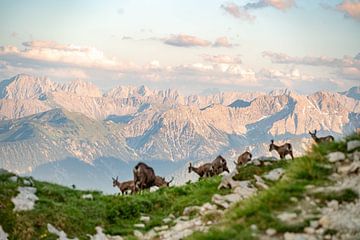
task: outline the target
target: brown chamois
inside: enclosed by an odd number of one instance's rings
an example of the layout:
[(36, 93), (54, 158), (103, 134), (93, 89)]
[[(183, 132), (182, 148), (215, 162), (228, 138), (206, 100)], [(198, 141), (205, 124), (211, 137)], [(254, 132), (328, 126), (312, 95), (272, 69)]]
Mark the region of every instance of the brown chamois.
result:
[(155, 185), (155, 181), (156, 177), (154, 170), (149, 166), (142, 162), (140, 162), (134, 167), (133, 171), (134, 179), (135, 191), (147, 189)]
[(271, 143), (269, 147), (269, 151), (276, 150), (280, 156), (281, 159), (285, 159), (286, 155), (290, 155), (292, 159), (294, 159), (292, 149), (292, 145), (290, 143), (286, 143), (280, 146), (274, 144), (274, 140), (271, 140)]
[(318, 144), (321, 143), (328, 142), (332, 142), (334, 141), (334, 137), (330, 135), (323, 137), (318, 137), (316, 136), (317, 132), (316, 128), (314, 131), (314, 134), (313, 132), (312, 134), (310, 130), (309, 133), (314, 141)]
[(113, 187), (115, 187), (117, 186), (122, 194), (127, 194), (127, 193), (130, 189), (130, 193), (131, 195), (134, 191), (134, 181), (132, 180), (124, 182), (120, 182), (118, 181), (118, 177), (115, 178), (117, 179), (113, 178), (112, 177), (113, 183)]
[(193, 167), (191, 163), (190, 164), (188, 170), (189, 174), (192, 171), (196, 173), (201, 177), (199, 178), (205, 177), (212, 176), (212, 173), (210, 172), (212, 167), (212, 165), (211, 163), (207, 163), (202, 165), (198, 167)]
[(218, 175), (225, 171), (229, 173), (229, 169), (228, 169), (226, 160), (220, 155), (216, 157), (216, 159), (212, 161), (212, 170), (209, 172), (213, 175)]
[(160, 187), (165, 187), (165, 186), (169, 187), (170, 183), (174, 180), (174, 177), (172, 177), (172, 179), (168, 182), (166, 181), (164, 177), (156, 176), (155, 182), (155, 186)]
[(251, 161), (252, 157), (252, 154), (250, 152), (246, 151), (240, 155), (235, 163), (238, 166), (243, 165), (250, 161)]

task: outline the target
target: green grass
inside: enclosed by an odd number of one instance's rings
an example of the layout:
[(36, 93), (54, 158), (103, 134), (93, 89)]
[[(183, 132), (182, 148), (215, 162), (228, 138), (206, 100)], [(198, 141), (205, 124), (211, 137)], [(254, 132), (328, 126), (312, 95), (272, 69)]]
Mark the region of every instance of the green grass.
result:
[[(162, 224), (162, 219), (172, 213), (179, 217), (186, 206), (199, 205), (210, 201), (213, 194), (218, 192), (217, 187), (220, 181), (220, 177), (207, 179), (180, 187), (164, 188), (152, 193), (146, 192), (140, 195), (125, 196), (103, 195), (99, 192), (89, 191), (80, 191), (67, 188), (59, 185), (36, 181), (35, 183), (37, 190), (36, 194), (39, 198), (33, 210), (23, 212), (13, 213), (13, 205), (10, 198), (17, 195), (16, 189), (19, 184), (8, 181), (8, 176), (0, 176), (0, 203), (5, 206), (0, 209), (0, 224), (6, 232), (10, 234), (10, 239), (57, 239), (54, 235), (49, 234), (46, 227), (48, 222), (67, 233), (69, 237), (77, 237), (81, 239), (87, 239), (86, 234), (95, 234), (95, 226), (102, 226), (106, 233), (114, 235), (119, 234), (123, 236), (131, 236), (134, 229), (133, 224), (139, 223), (140, 214), (151, 215), (151, 220), (146, 226), (145, 231), (153, 227)], [(94, 200), (86, 200), (81, 198), (82, 194), (92, 193)], [(226, 193), (229, 191), (224, 189), (221, 193)]]
[[(289, 232), (301, 232), (309, 223), (305, 221), (294, 224), (286, 224), (277, 219), (276, 213), (294, 207), (295, 203), (290, 200), (291, 197), (295, 197), (300, 200), (304, 198), (307, 185), (323, 186), (330, 183), (327, 177), (333, 172), (333, 168), (326, 159), (327, 154), (334, 151), (341, 151), (346, 152), (346, 141), (357, 139), (360, 140), (360, 135), (353, 135), (342, 141), (329, 143), (327, 144), (314, 145), (311, 150), (304, 156), (291, 161), (283, 162), (264, 167), (248, 166), (240, 169), (239, 175), (235, 177), (240, 180), (247, 180), (252, 178), (253, 174), (261, 175), (265, 172), (277, 167), (281, 167), (286, 168), (286, 175), (282, 180), (272, 185), (269, 189), (237, 204), (233, 208), (226, 212), (225, 216), (219, 224), (213, 227), (206, 233), (196, 233), (188, 238), (193, 240), (218, 239), (256, 239), (257, 237), (251, 232), (250, 226), (255, 223), (260, 231), (264, 231), (268, 228), (272, 228), (276, 229), (278, 233)], [(336, 194), (322, 195), (323, 200), (335, 199), (339, 201), (352, 201), (359, 196), (352, 191), (346, 190)]]
[(327, 202), (332, 200), (336, 200), (340, 203), (347, 202), (352, 202), (359, 198), (359, 197), (358, 193), (357, 193), (351, 189), (345, 189), (338, 192), (333, 191), (331, 192), (321, 192), (315, 193), (314, 192), (313, 197), (321, 201), (321, 203), (325, 204)]

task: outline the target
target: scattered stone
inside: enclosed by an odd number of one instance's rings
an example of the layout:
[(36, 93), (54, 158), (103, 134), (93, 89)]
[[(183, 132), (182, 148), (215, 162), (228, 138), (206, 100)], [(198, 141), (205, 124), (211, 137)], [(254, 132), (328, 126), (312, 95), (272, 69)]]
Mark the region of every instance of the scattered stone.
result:
[(334, 210), (338, 210), (339, 206), (339, 204), (337, 200), (331, 200), (331, 201), (327, 203), (327, 206), (332, 209)]
[(356, 150), (356, 151), (351, 154), (348, 154), (349, 159), (353, 161), (360, 161), (360, 152)]
[(33, 186), (33, 181), (32, 183), (31, 179), (24, 179), (23, 182), (24, 185), (29, 186)]
[(188, 206), (190, 207), (186, 207), (183, 212), (183, 215), (188, 216), (190, 215), (199, 213), (199, 212), (201, 208), (198, 206)]
[(205, 224), (210, 225), (212, 225), (213, 222), (211, 221), (209, 221)]
[(315, 240), (318, 239), (314, 236), (308, 234), (296, 233), (290, 233), (288, 232), (284, 234), (284, 240)]
[(8, 239), (8, 235), (3, 229), (1, 225), (0, 226), (0, 240), (7, 240)]
[(13, 182), (17, 182), (18, 181), (18, 177), (16, 176), (12, 176), (8, 179)]
[(320, 218), (319, 223), (322, 227), (326, 229), (328, 228), (330, 224), (330, 220), (329, 217), (325, 216), (324, 216)]
[(319, 226), (319, 222), (315, 220), (314, 221), (310, 221), (310, 226), (315, 229), (317, 229)]
[(260, 166), (261, 164), (262, 163), (258, 160), (256, 159), (252, 161), (252, 164), (256, 166)]
[(92, 236), (88, 234), (88, 236), (90, 239), (91, 240), (122, 240), (124, 239), (120, 236), (113, 236), (107, 235), (103, 233), (103, 229), (99, 226), (97, 226), (96, 228), (95, 226), (96, 232), (97, 233), (93, 236)]
[(173, 221), (176, 217), (172, 214), (169, 214), (168, 218), (172, 219)]
[(228, 174), (223, 176), (222, 179), (221, 183), (219, 184), (218, 189), (228, 189), (228, 188), (232, 189), (238, 186), (238, 181), (236, 181), (232, 178), (238, 174), (238, 170), (236, 167), (233, 171)]
[(168, 217), (163, 219), (163, 223), (167, 224), (173, 221), (174, 220)]
[(141, 222), (145, 222), (146, 223), (150, 221), (150, 217), (148, 216), (141, 216), (140, 219)]
[(291, 197), (290, 200), (291, 201), (295, 203), (299, 201), (298, 200), (296, 197)]
[(91, 194), (84, 194), (83, 196), (82, 194), (82, 199), (93, 200), (93, 195)]
[(169, 228), (167, 225), (163, 225), (163, 226), (154, 227), (154, 231), (158, 232), (166, 230)]
[(282, 213), (277, 216), (281, 221), (286, 222), (290, 221), (296, 218), (297, 216), (297, 214), (295, 213), (284, 212)]
[(184, 221), (185, 221), (189, 220), (189, 216), (181, 216), (180, 215), (179, 220)]
[(270, 171), (270, 172), (263, 176), (264, 178), (268, 180), (275, 181), (279, 180), (283, 175), (285, 173), (284, 169), (280, 168), (277, 168)]
[(250, 227), (251, 230), (253, 231), (257, 231), (258, 229), (257, 225), (256, 224), (252, 224)]
[(345, 154), (341, 152), (331, 152), (333, 153), (329, 153), (327, 156), (327, 157), (329, 161), (330, 162), (334, 163), (335, 162), (341, 161), (345, 159)]
[(316, 234), (319, 235), (323, 235), (325, 233), (325, 229), (324, 228), (320, 228), (316, 230)]
[(306, 185), (305, 189), (306, 188), (308, 190), (314, 189), (315, 187), (316, 186), (309, 184), (311, 185)]
[(351, 164), (343, 166), (339, 166), (337, 169), (338, 173), (346, 175), (350, 175), (350, 174), (359, 172), (360, 168), (360, 161), (355, 161), (351, 163)]
[[(68, 238), (66, 233), (63, 231), (57, 229), (52, 225), (48, 223), (47, 226), (47, 228), (49, 232), (54, 234), (58, 236), (59, 237), (58, 240), (71, 240), (71, 239)], [(74, 238), (73, 240), (77, 240), (79, 238)]]
[(36, 191), (36, 188), (32, 187), (18, 187), (19, 194), (15, 197), (11, 199), (15, 206), (14, 211), (22, 211), (31, 210), (34, 208), (35, 202), (39, 198), (35, 195)]
[(347, 143), (347, 150), (348, 152), (353, 150), (357, 148), (360, 148), (360, 141), (358, 140), (353, 140), (348, 142)]
[(265, 190), (269, 188), (264, 181), (260, 176), (254, 175), (255, 181), (256, 179), (255, 186), (256, 186), (261, 189), (264, 189)]
[(141, 232), (138, 230), (134, 230), (133, 232), (134, 236), (138, 238), (139, 239), (143, 239), (144, 237), (142, 233), (143, 232)]
[(209, 203), (207, 203), (203, 204), (200, 208), (200, 214), (202, 215), (206, 214), (207, 210), (208, 211), (216, 210), (217, 209), (216, 205), (213, 205)]
[[(140, 239), (151, 239), (155, 238), (158, 234), (159, 233), (156, 233), (154, 229), (152, 229), (148, 232), (147, 232), (145, 236), (137, 237)], [(137, 229), (136, 231), (135, 229), (134, 234), (136, 237), (135, 232), (135, 231), (139, 232)], [(137, 233), (137, 235), (143, 234), (140, 232), (140, 234), (139, 233)]]
[(304, 230), (305, 233), (310, 234), (314, 234), (315, 233), (315, 229), (311, 227), (305, 227)]
[(219, 206), (225, 209), (226, 209), (230, 206), (229, 203), (228, 203), (224, 200), (223, 196), (222, 196), (218, 194), (214, 194), (212, 198), (212, 202), (213, 202)]
[(270, 228), (266, 230), (266, 235), (270, 236), (274, 236), (277, 232), (275, 229), (271, 228)]
[(145, 228), (145, 225), (143, 223), (140, 223), (132, 225), (136, 228)]

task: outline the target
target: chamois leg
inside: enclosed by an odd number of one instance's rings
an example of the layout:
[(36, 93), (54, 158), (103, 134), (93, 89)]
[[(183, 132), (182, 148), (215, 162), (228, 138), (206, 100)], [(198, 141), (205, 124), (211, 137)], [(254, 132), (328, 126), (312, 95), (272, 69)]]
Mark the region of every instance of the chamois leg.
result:
[(291, 150), (290, 153), (289, 153), (292, 159), (293, 161), (294, 159), (293, 152)]
[(280, 154), (280, 158), (282, 161), (285, 157), (285, 155), (284, 154)]

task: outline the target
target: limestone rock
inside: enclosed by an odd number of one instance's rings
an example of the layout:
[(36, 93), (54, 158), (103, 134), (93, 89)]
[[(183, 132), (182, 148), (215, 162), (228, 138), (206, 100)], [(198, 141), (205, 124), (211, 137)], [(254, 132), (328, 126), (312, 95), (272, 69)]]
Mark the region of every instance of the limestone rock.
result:
[(284, 234), (284, 240), (316, 240), (318, 239), (314, 236), (308, 234), (296, 233), (290, 233), (288, 232)]
[(148, 216), (141, 216), (140, 219), (141, 222), (145, 222), (146, 223), (150, 221), (150, 217)]
[(277, 168), (270, 171), (270, 172), (263, 176), (264, 178), (272, 181), (276, 181), (280, 179), (283, 175), (285, 173), (284, 169), (280, 168)]
[[(58, 236), (59, 237), (58, 240), (71, 240), (71, 239), (68, 238), (66, 233), (63, 231), (57, 229), (52, 225), (48, 223), (47, 226), (47, 228), (49, 232), (54, 234)], [(79, 238), (74, 238), (73, 240), (77, 240)]]
[(295, 213), (284, 212), (282, 213), (277, 216), (281, 221), (286, 222), (290, 221), (296, 218), (297, 216), (297, 214)]
[(277, 232), (275, 229), (271, 228), (270, 228), (266, 230), (266, 235), (270, 236), (274, 236)]
[(329, 153), (327, 156), (327, 157), (329, 161), (330, 162), (335, 163), (333, 162), (341, 161), (345, 159), (345, 154), (341, 152), (331, 152), (333, 153)]
[(89, 200), (93, 200), (93, 195), (91, 194), (86, 194), (82, 195), (82, 198), (85, 199)]
[(188, 206), (190, 207), (186, 207), (183, 212), (183, 215), (188, 216), (195, 213), (196, 215), (200, 210), (201, 208), (198, 206)]
[(143, 223), (140, 223), (132, 225), (136, 228), (145, 228), (145, 225)]
[(269, 188), (264, 181), (260, 176), (254, 175), (255, 181), (256, 179), (255, 186), (256, 186), (261, 189), (264, 189), (265, 190)]
[(39, 198), (35, 195), (36, 191), (36, 188), (32, 187), (18, 187), (19, 194), (15, 197), (11, 199), (15, 206), (14, 211), (22, 211), (31, 210), (34, 208), (35, 202)]
[(360, 148), (360, 141), (358, 140), (353, 140), (348, 142), (347, 143), (347, 150), (348, 152), (353, 150), (357, 148)]
[(7, 240), (8, 239), (8, 235), (3, 229), (1, 225), (0, 226), (0, 240)]

